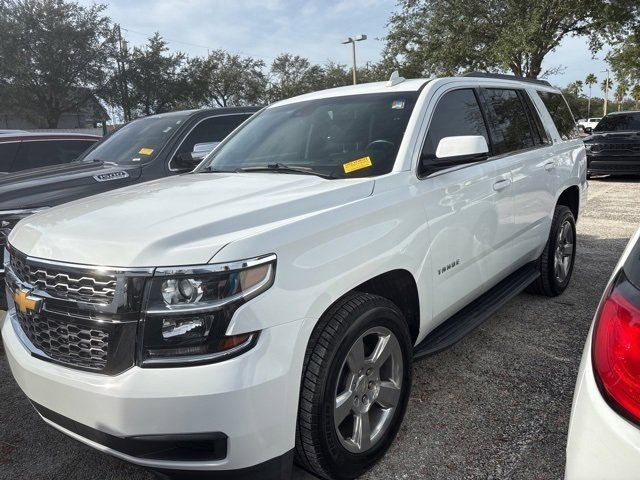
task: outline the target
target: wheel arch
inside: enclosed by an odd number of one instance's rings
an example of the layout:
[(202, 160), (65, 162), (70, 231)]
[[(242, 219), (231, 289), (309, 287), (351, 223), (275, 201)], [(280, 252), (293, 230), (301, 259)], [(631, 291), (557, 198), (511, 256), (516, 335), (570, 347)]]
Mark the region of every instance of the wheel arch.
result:
[(560, 195), (557, 200), (556, 205), (563, 205), (568, 207), (572, 212), (575, 220), (577, 221), (579, 215), (580, 207), (580, 191), (578, 185), (573, 185), (566, 188)]

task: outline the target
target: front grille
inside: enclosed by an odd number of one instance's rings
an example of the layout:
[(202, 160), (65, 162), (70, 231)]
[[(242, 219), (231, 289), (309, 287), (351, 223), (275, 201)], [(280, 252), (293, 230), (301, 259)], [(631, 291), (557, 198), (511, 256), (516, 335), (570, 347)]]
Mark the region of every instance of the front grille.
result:
[(94, 370), (102, 370), (106, 367), (107, 361), (109, 341), (109, 332), (97, 327), (100, 323), (94, 322), (94, 325), (86, 324), (70, 323), (68, 317), (57, 318), (55, 313), (41, 311), (40, 313), (25, 313), (16, 312), (16, 317), (21, 328), (31, 343), (49, 357), (57, 361), (74, 366)]
[(117, 281), (115, 276), (90, 274), (63, 271), (51, 266), (45, 266), (30, 264), (25, 259), (13, 254), (10, 260), (11, 268), (19, 279), (41, 290), (59, 297), (80, 300), (87, 302), (101, 303), (110, 302), (114, 299)]
[(636, 151), (640, 152), (640, 144), (636, 143), (636, 144), (631, 143), (627, 144), (623, 143), (613, 143), (609, 144), (599, 144), (600, 150), (603, 151)]

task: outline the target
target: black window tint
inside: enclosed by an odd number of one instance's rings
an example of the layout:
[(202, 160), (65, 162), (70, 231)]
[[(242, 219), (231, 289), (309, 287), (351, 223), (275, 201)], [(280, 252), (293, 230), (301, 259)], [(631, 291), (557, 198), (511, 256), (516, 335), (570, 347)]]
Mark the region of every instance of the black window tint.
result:
[(615, 113), (606, 116), (600, 120), (594, 131), (598, 132), (603, 131), (640, 131), (640, 113)]
[(16, 153), (21, 142), (11, 142), (9, 143), (0, 143), (0, 172), (7, 172), (11, 171), (11, 167)]
[(550, 144), (551, 141), (534, 104), (529, 95), (525, 92), (520, 92), (522, 98), (526, 104), (534, 134), (534, 143), (542, 145)]
[(578, 130), (576, 126), (574, 118), (564, 98), (561, 94), (557, 93), (542, 91), (537, 91), (549, 113), (557, 129), (560, 136), (564, 141), (578, 137)]
[(422, 151), (420, 171), (421, 175), (427, 172), (429, 163), (436, 159), (435, 153), (441, 139), (445, 137), (469, 135), (481, 135), (489, 142), (486, 125), (475, 95), (472, 89), (454, 90), (446, 94), (440, 99), (433, 114)]
[(18, 153), (13, 169), (15, 171), (30, 169), (70, 162), (77, 158), (95, 142), (84, 140), (44, 140), (40, 141), (23, 141)]
[(485, 89), (485, 95), (491, 118), (491, 132), (494, 148), (493, 155), (499, 155), (530, 148), (535, 145), (529, 121), (521, 99), (516, 90), (508, 89)]
[(201, 143), (221, 142), (227, 136), (238, 126), (247, 119), (250, 115), (239, 115), (230, 115), (214, 117), (201, 121), (188, 135), (176, 152), (174, 159), (177, 154), (192, 152), (195, 145)]

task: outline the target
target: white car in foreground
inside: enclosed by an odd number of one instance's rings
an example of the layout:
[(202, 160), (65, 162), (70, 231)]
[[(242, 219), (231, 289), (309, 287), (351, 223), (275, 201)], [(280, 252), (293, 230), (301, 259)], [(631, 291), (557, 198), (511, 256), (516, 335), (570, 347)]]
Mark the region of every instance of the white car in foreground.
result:
[(560, 295), (570, 282), (575, 256), (575, 223), (586, 199), (586, 153), (562, 93), (545, 82), (477, 75), (457, 78), (405, 80), (394, 74), (390, 81), (317, 92), (272, 104), (236, 130), (192, 173), (118, 190), (42, 211), (19, 222), (9, 235), (6, 271), (10, 309), (1, 333), (14, 378), (46, 423), (97, 449), (152, 469), (209, 471), (209, 478), (287, 479), (294, 457), (301, 466), (324, 479), (352, 479), (362, 474), (385, 454), (400, 427), (410, 393), (413, 361), (452, 345), (525, 287), (548, 296)]
[(597, 480), (631, 480), (640, 478), (640, 230), (638, 230), (626, 249), (613, 274), (601, 301), (585, 346), (575, 391), (568, 438), (566, 472), (566, 480), (592, 479)]

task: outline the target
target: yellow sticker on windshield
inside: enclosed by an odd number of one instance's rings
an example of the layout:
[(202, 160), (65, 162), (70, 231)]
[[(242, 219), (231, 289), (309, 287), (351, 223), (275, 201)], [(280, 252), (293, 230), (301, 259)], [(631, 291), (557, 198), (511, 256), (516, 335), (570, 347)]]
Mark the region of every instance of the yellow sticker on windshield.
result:
[(342, 165), (345, 173), (350, 173), (354, 171), (360, 170), (372, 166), (372, 162), (370, 157), (366, 156), (349, 162)]
[(144, 147), (146, 148), (142, 148), (139, 150), (139, 154), (146, 155), (150, 155), (152, 154), (154, 150), (152, 148), (148, 148)]

